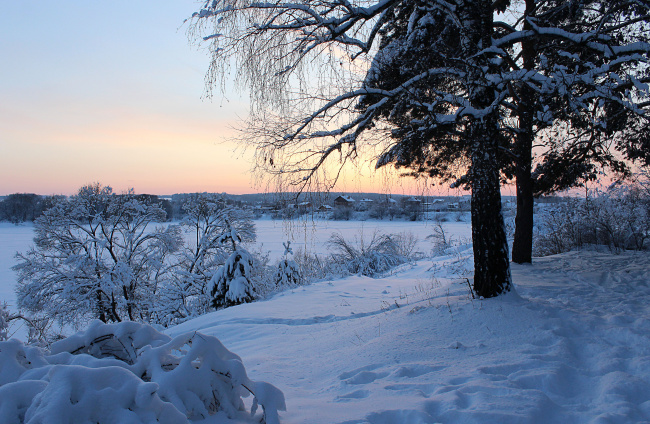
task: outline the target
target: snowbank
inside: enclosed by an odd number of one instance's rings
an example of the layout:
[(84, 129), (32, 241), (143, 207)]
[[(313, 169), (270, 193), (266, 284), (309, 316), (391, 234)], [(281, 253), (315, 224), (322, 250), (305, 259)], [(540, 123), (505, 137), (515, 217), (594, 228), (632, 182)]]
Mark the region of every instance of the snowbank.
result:
[[(158, 332), (151, 326), (131, 322), (116, 324), (106, 324), (96, 321), (87, 330), (55, 343), (50, 352), (31, 346), (26, 346), (14, 339), (0, 343), (0, 420), (3, 424), (24, 423), (116, 423), (154, 423), (172, 424), (202, 421), (210, 417), (218, 417), (220, 423), (260, 422), (260, 416), (254, 417), (258, 404), (262, 407), (264, 423), (278, 424), (278, 410), (285, 410), (283, 393), (269, 383), (250, 381), (239, 357), (226, 349), (217, 338), (194, 332), (181, 334), (173, 338)], [(254, 394), (252, 411), (247, 414), (242, 397)]]

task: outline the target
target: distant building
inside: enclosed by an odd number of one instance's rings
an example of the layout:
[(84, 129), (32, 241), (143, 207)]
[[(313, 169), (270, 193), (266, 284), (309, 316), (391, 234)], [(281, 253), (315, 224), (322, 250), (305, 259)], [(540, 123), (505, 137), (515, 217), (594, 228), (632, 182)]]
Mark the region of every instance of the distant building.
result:
[(297, 204), (296, 207), (298, 211), (304, 213), (308, 212), (312, 210), (312, 203), (307, 201), (308, 202), (302, 202)]
[(355, 204), (355, 200), (348, 196), (338, 196), (338, 197), (334, 199), (334, 205), (340, 207), (351, 207)]

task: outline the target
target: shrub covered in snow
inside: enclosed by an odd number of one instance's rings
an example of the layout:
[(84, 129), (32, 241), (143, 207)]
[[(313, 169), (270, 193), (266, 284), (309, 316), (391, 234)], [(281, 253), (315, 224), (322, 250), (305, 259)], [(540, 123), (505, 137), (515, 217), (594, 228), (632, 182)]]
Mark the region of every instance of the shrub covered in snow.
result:
[(415, 243), (415, 239), (404, 234), (387, 235), (374, 232), (369, 242), (365, 240), (362, 234), (355, 236), (354, 241), (348, 241), (340, 233), (333, 233), (328, 242), (333, 251), (331, 258), (333, 264), (352, 274), (359, 274), (369, 276), (375, 276), (409, 260)]
[(274, 277), (275, 283), (277, 288), (288, 287), (293, 287), (302, 283), (302, 276), (298, 264), (293, 260), (289, 258), (289, 255), (293, 255), (293, 251), (289, 244), (292, 242), (288, 241), (283, 243), (285, 250), (283, 259), (279, 262), (277, 270)]
[(650, 197), (637, 184), (611, 187), (607, 192), (599, 193), (586, 199), (571, 199), (555, 208), (547, 211), (539, 218), (538, 233), (534, 243), (534, 254), (542, 256), (560, 253), (590, 245), (606, 246), (614, 252), (625, 249), (642, 250), (647, 248), (650, 237)]
[[(131, 322), (115, 324), (105, 324), (95, 320), (87, 331), (78, 333), (54, 344), (49, 352), (36, 347), (25, 345), (14, 339), (0, 343), (0, 417), (3, 424), (34, 423), (149, 423), (156, 422), (173, 424), (204, 420), (210, 416), (222, 418), (219, 422), (260, 422), (260, 416), (255, 416), (259, 404), (263, 409), (261, 423), (278, 424), (278, 411), (286, 409), (282, 391), (269, 384), (250, 380), (239, 357), (226, 349), (216, 338), (193, 332), (170, 338), (147, 325)], [(250, 413), (246, 412), (242, 398), (250, 394), (254, 396)]]
[(242, 240), (235, 228), (226, 221), (226, 229), (219, 239), (220, 243), (225, 244), (230, 244), (232, 252), (226, 261), (214, 274), (211, 281), (212, 289), (211, 288), (212, 303), (215, 308), (227, 307), (243, 303), (251, 302), (255, 296), (254, 282), (251, 279), (254, 260), (250, 253), (238, 245)]
[(152, 319), (159, 300), (160, 290), (168, 276), (166, 264), (167, 257), (180, 247), (181, 241), (177, 226), (158, 227), (152, 231), (150, 224), (164, 220), (165, 212), (159, 204), (141, 200), (131, 192), (121, 195), (115, 195), (110, 187), (95, 184), (83, 187), (67, 201), (59, 201), (34, 222), (35, 246), (25, 253), (17, 253), (18, 263), (13, 269), (18, 273), (17, 296), (19, 307), (36, 314), (41, 313), (63, 322), (78, 325), (93, 319), (100, 319), (104, 322), (130, 320), (147, 321)]

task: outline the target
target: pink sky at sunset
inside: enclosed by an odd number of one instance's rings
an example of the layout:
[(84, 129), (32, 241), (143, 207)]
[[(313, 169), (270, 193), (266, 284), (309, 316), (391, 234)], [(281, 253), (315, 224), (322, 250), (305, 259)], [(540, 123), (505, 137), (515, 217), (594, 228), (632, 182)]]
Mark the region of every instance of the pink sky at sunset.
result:
[[(107, 3), (65, 0), (50, 2), (41, 0), (34, 2), (0, 2), (0, 59), (0, 196), (23, 191), (44, 194), (72, 194), (81, 186), (94, 182), (111, 185), (117, 193), (133, 187), (139, 193), (171, 194), (178, 192), (224, 192), (239, 194), (265, 190), (250, 173), (252, 151), (243, 152), (242, 147), (228, 141), (239, 121), (247, 115), (248, 97), (230, 88), (225, 95), (217, 92), (213, 100), (204, 100), (204, 75), (209, 63), (207, 55), (188, 42), (183, 21), (200, 5), (192, 0), (119, 0)], [(431, 184), (396, 178), (396, 171), (376, 173), (370, 163), (347, 169), (335, 190), (357, 192), (391, 192), (397, 194), (416, 194), (431, 191)], [(455, 194), (447, 190), (433, 189), (434, 193)]]

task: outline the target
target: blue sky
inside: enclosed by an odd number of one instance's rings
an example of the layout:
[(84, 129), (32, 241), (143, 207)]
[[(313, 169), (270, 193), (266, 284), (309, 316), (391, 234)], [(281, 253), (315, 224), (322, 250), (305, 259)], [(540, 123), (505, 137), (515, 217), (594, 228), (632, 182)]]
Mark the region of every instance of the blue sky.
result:
[(246, 104), (237, 94), (229, 93), (226, 100), (217, 95), (213, 101), (202, 100), (208, 57), (188, 42), (182, 21), (201, 5), (193, 1), (120, 0), (108, 2), (63, 0), (56, 2), (39, 0), (30, 2), (0, 2), (0, 183), (0, 195), (14, 192), (71, 193), (84, 184), (95, 181), (112, 185), (118, 192), (132, 186), (139, 192), (216, 191), (251, 192), (250, 164), (242, 154), (233, 152), (234, 146), (224, 141), (238, 117), (246, 115)]
[[(242, 147), (226, 141), (247, 112), (247, 96), (230, 89), (224, 97), (217, 92), (213, 100), (204, 100), (204, 76), (210, 62), (207, 54), (188, 41), (183, 23), (202, 3), (189, 0), (117, 0), (108, 2), (60, 0), (13, 1), (3, 0), (0, 4), (0, 195), (21, 192), (72, 194), (81, 186), (94, 182), (110, 185), (118, 192), (131, 188), (140, 193), (166, 194), (197, 191), (247, 193), (266, 188), (255, 186), (250, 170), (251, 151), (243, 152)], [(397, 179), (383, 172), (376, 173), (367, 161), (346, 171), (335, 189), (343, 191), (368, 191), (402, 193), (420, 193), (425, 186), (407, 179)]]

